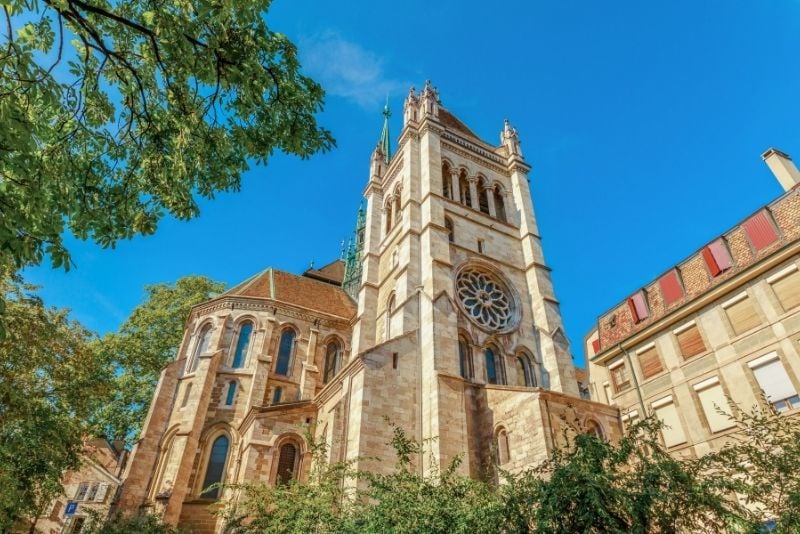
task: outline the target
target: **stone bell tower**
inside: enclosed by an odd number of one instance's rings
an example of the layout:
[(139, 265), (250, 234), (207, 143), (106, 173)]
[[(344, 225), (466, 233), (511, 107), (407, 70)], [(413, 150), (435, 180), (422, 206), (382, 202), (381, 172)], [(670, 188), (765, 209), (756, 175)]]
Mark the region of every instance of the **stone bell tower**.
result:
[(396, 154), (388, 159), (389, 143), (380, 143), (373, 154), (365, 196), (367, 200), (361, 282), (353, 338), (353, 354), (364, 353), (399, 336), (415, 335), (416, 354), (397, 354), (397, 358), (415, 359), (417, 416), (414, 434), (420, 440), (434, 438), (427, 453), (443, 464), (460, 454), (465, 458), (464, 469), (476, 474), (481, 468), (496, 421), (489, 420), (507, 398), (523, 399), (517, 393), (548, 390), (578, 396), (574, 369), (549, 271), (545, 263), (528, 183), (529, 164), (524, 160), (517, 131), (506, 120), (498, 147), (484, 142), (442, 105), (437, 90), (427, 81), (421, 93), (411, 89), (404, 103), (402, 130)]

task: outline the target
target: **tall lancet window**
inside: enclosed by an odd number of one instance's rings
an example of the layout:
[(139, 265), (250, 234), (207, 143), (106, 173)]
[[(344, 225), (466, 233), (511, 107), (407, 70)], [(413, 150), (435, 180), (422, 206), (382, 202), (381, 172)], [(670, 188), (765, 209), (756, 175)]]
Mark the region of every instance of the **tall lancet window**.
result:
[(395, 193), (394, 210), (394, 225), (401, 223), (402, 214), (401, 201), (401, 194), (399, 190)]
[(504, 201), (504, 196), (502, 191), (498, 185), (493, 191), (495, 208), (496, 218), (506, 223), (507, 220)]
[(278, 354), (275, 370), (275, 373), (280, 375), (289, 376), (292, 357), (294, 349), (296, 333), (290, 328), (288, 328), (282, 332), (280, 339)]
[(323, 383), (326, 383), (330, 380), (337, 374), (341, 364), (341, 349), (339, 344), (337, 341), (333, 341), (328, 344), (326, 351)]
[(247, 321), (241, 325), (235, 350), (231, 365), (232, 368), (242, 368), (245, 364), (248, 350), (253, 329), (253, 322)]
[(471, 193), (469, 181), (467, 179), (466, 171), (462, 170), (459, 176), (459, 180), (460, 200), (461, 204), (466, 206), (471, 207), (472, 203), (471, 198)]
[(443, 192), (443, 196), (448, 199), (452, 199), (452, 182), (450, 174), (450, 170), (449, 166), (445, 163), (442, 167), (442, 176)]
[(391, 335), (391, 324), (392, 316), (394, 311), (396, 300), (393, 293), (388, 301), (385, 316), (385, 340), (390, 339)]
[(391, 198), (387, 202), (384, 209), (385, 221), (385, 233), (388, 234), (391, 230), (393, 221), (392, 212), (392, 206), (393, 204)]
[(479, 208), (481, 212), (488, 214), (490, 213), (489, 207), (488, 194), (485, 184), (484, 179), (480, 178), (477, 185), (478, 190)]
[(485, 349), (485, 360), (487, 380), (488, 384), (505, 384), (505, 374), (501, 355), (495, 346), (490, 346)]
[(229, 444), (229, 440), (227, 436), (221, 435), (214, 440), (208, 459), (205, 476), (201, 490), (201, 498), (218, 499), (220, 492), (220, 488), (216, 487), (211, 489), (206, 489), (215, 484), (224, 482), (224, 471), (228, 453)]
[(466, 379), (473, 379), (473, 367), (472, 356), (469, 344), (464, 337), (459, 337), (458, 340), (459, 362), (460, 372), (461, 376)]
[(203, 327), (199, 335), (191, 361), (189, 365), (189, 373), (196, 371), (199, 364), (199, 360), (200, 356), (208, 351), (210, 343), (212, 330), (210, 322)]

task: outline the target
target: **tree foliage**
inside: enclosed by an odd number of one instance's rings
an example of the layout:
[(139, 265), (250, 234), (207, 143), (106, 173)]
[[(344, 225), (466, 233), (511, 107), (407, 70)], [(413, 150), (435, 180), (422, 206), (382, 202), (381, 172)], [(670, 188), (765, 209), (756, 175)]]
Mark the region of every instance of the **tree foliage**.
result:
[(65, 228), (81, 239), (92, 238), (103, 246), (113, 246), (117, 240), (154, 232), (159, 219), (166, 213), (183, 220), (198, 215), (197, 195), (211, 199), (216, 191), (238, 190), (241, 175), (252, 161), (263, 165), (275, 150), (304, 157), (333, 146), (331, 134), (316, 123), (315, 115), (322, 107), (324, 92), (316, 82), (301, 74), (295, 47), (285, 36), (270, 29), (264, 19), (270, 0), (7, 0), (2, 3), (0, 35), (0, 260), (20, 266), (40, 263), (48, 253), (54, 266), (69, 266), (69, 256), (61, 237)]
[(699, 459), (678, 459), (667, 453), (658, 438), (661, 423), (649, 418), (635, 425), (618, 443), (611, 443), (575, 428), (566, 430), (564, 444), (545, 462), (516, 475), (495, 467), (497, 475), (478, 481), (459, 474), (459, 459), (440, 471), (435, 465), (426, 475), (417, 470), (423, 446), (409, 438), (396, 426), (391, 444), (396, 453), (396, 468), (387, 475), (356, 471), (351, 463), (327, 463), (327, 449), (313, 440), (312, 432), (306, 432), (315, 464), (309, 481), (274, 487), (249, 484), (230, 485), (225, 495), (230, 499), (223, 513), (232, 531), (240, 534), (261, 533), (351, 532), (438, 533), (462, 532), (479, 533), (595, 533), (762, 532), (770, 520), (779, 533), (800, 532), (797, 516), (800, 476), (800, 419), (757, 410), (739, 415), (740, 436), (723, 449)]
[(112, 363), (116, 371), (110, 399), (100, 407), (93, 417), (94, 431), (112, 441), (136, 439), (147, 412), (156, 385), (163, 367), (175, 358), (184, 334), (186, 322), (192, 307), (223, 291), (226, 286), (202, 276), (188, 276), (180, 279), (172, 285), (162, 284), (147, 286), (145, 300), (133, 310), (130, 316), (115, 333), (111, 333), (93, 343), (92, 348), (99, 358)]
[(88, 347), (90, 335), (82, 326), (68, 320), (67, 312), (46, 307), (31, 286), (24, 284), (20, 278), (3, 273), (0, 277), (0, 290), (7, 304), (6, 317), (8, 336), (0, 341), (0, 531), (8, 531), (17, 519), (37, 516), (41, 507), (61, 491), (60, 479), (64, 472), (79, 465), (88, 416), (109, 390), (111, 368)]

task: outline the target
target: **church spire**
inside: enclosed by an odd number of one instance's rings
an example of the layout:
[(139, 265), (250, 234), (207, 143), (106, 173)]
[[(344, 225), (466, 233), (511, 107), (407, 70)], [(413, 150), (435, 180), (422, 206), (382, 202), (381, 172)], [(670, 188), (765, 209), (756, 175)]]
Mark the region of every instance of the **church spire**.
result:
[(384, 123), (379, 142), (379, 144), (384, 156), (385, 163), (388, 164), (391, 158), (391, 151), (389, 133), (389, 117), (392, 115), (389, 108), (388, 95), (387, 95), (385, 107), (382, 113), (384, 117)]

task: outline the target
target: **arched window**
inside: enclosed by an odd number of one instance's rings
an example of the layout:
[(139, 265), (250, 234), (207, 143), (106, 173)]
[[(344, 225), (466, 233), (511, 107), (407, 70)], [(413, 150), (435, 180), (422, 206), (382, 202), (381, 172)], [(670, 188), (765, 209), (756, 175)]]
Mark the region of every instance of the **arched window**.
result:
[(280, 375), (289, 376), (292, 357), (294, 349), (296, 333), (291, 328), (287, 328), (281, 334), (275, 372)]
[(400, 224), (402, 215), (401, 200), (401, 194), (398, 189), (395, 194), (394, 211), (394, 224)]
[(589, 419), (585, 424), (585, 433), (590, 434), (596, 436), (599, 440), (604, 440), (604, 434), (602, 428), (595, 420)]
[(448, 199), (452, 199), (452, 186), (449, 166), (445, 163), (442, 167), (442, 178), (443, 192), (443, 196)]
[(477, 185), (478, 191), (479, 208), (481, 212), (488, 214), (490, 213), (489, 206), (488, 195), (483, 178), (480, 178)]
[(240, 368), (244, 366), (250, 343), (253, 327), (253, 323), (249, 321), (242, 323), (240, 328), (237, 342), (231, 366), (233, 368)]
[(504, 222), (507, 222), (504, 201), (504, 196), (499, 186), (493, 190), (495, 209), (496, 218)]
[(204, 326), (199, 335), (195, 350), (190, 363), (189, 372), (195, 372), (199, 363), (199, 357), (208, 351), (210, 343), (212, 328), (210, 323)]
[(394, 311), (396, 301), (394, 293), (392, 294), (388, 301), (386, 310), (385, 319), (385, 340), (390, 339), (391, 335), (391, 321), (392, 315)]
[(341, 355), (341, 349), (339, 343), (336, 341), (332, 341), (327, 345), (325, 358), (323, 383), (327, 383), (331, 379), (337, 374), (340, 367)]
[(445, 220), (445, 227), (448, 233), (448, 239), (450, 243), (454, 243), (454, 228), (453, 223), (450, 219), (446, 217)]
[(235, 401), (237, 385), (236, 381), (229, 381), (228, 386), (225, 403), (226, 406), (232, 406)]
[(470, 379), (473, 377), (473, 367), (471, 351), (469, 344), (465, 338), (459, 336), (458, 343), (460, 373), (463, 378)]
[(485, 349), (485, 359), (486, 365), (487, 383), (505, 385), (505, 375), (501, 356), (498, 350), (495, 347), (491, 346)]
[(507, 431), (501, 428), (496, 434), (495, 445), (497, 453), (497, 457), (498, 465), (505, 465), (510, 459), (510, 449)]
[(287, 484), (296, 478), (297, 473), (299, 455), (298, 446), (290, 442), (284, 444), (280, 447), (279, 454), (276, 483), (279, 485)]
[(469, 183), (467, 179), (466, 171), (462, 170), (459, 176), (459, 180), (460, 202), (464, 205), (471, 207), (471, 194), (470, 187)]
[(530, 358), (526, 353), (519, 353), (516, 359), (516, 385), (524, 387), (536, 387), (536, 379)]
[(393, 220), (392, 213), (392, 202), (391, 198), (389, 198), (384, 209), (385, 221), (385, 233), (387, 234), (391, 231), (392, 227)]
[(224, 478), (224, 472), (229, 446), (229, 440), (227, 436), (221, 435), (214, 440), (209, 456), (204, 479), (201, 491), (201, 498), (218, 499), (220, 490), (219, 486), (208, 490), (211, 485), (223, 482)]

